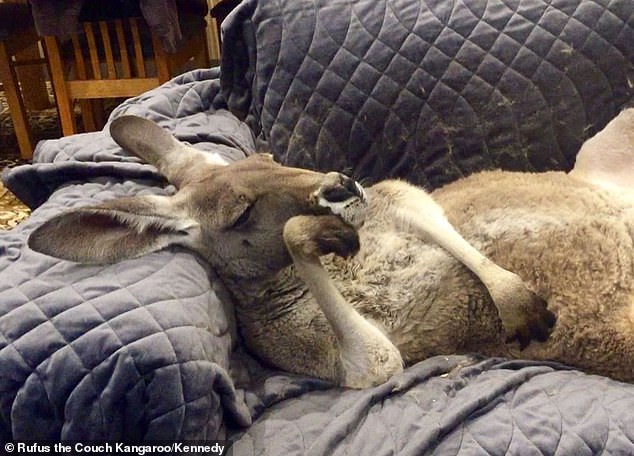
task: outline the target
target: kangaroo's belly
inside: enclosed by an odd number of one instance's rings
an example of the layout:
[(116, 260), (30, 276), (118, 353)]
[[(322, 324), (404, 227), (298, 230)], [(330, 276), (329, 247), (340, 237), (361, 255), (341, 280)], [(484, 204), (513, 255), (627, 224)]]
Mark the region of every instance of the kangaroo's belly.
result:
[[(519, 275), (541, 296), (548, 300), (550, 308), (558, 315), (558, 322), (550, 341), (540, 345), (533, 355), (543, 358), (571, 358), (561, 347), (579, 343), (577, 328), (592, 320), (611, 328), (621, 325), (624, 314), (630, 315), (634, 275), (632, 237), (634, 233), (634, 210), (624, 201), (615, 201), (609, 193), (597, 191), (586, 184), (573, 181), (562, 172), (531, 175), (493, 172), (481, 174), (449, 186), (433, 194), (454, 226), (472, 245), (501, 266)], [(341, 287), (345, 296), (367, 317), (378, 323), (401, 350), (406, 361), (412, 362), (434, 354), (478, 351), (507, 355), (512, 347), (502, 343), (501, 326), (494, 306), (486, 290), (476, 277), (440, 247), (425, 239), (420, 239), (393, 225), (393, 219), (383, 214), (370, 213), (365, 226), (360, 230), (361, 250), (356, 258), (346, 264), (348, 284)]]

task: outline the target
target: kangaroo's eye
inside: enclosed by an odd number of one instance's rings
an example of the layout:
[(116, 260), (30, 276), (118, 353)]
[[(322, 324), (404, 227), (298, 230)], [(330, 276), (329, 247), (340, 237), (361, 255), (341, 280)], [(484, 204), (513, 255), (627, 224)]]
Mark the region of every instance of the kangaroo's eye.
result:
[(245, 207), (245, 209), (229, 228), (233, 229), (237, 229), (242, 227), (249, 221), (251, 214), (251, 210), (253, 206), (254, 205), (249, 205)]

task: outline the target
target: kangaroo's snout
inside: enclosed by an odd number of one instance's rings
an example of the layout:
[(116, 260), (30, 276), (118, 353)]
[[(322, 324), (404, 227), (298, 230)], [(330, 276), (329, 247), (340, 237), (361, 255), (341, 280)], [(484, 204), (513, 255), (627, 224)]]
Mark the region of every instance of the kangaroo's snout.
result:
[[(353, 179), (341, 173), (330, 173), (326, 175), (327, 179), (325, 187), (322, 187), (320, 197), (331, 203), (338, 203), (343, 202), (352, 198), (364, 198), (362, 187)], [(332, 184), (328, 182), (332, 180)]]
[(311, 201), (320, 210), (326, 209), (330, 213), (339, 216), (347, 223), (352, 226), (358, 228), (364, 224), (367, 207), (367, 200), (365, 192), (360, 184), (353, 179), (343, 174), (336, 172), (331, 172), (326, 174), (322, 183), (318, 189), (311, 196)]

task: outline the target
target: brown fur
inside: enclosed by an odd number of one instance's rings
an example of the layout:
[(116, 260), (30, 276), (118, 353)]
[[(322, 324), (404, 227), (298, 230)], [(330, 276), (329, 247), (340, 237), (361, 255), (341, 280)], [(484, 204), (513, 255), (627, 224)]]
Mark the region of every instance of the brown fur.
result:
[[(283, 167), (258, 155), (223, 168), (162, 132), (157, 126), (141, 119), (125, 118), (110, 128), (118, 142), (158, 166), (162, 173), (178, 182), (179, 191), (174, 197), (137, 198), (69, 212), (46, 223), (31, 236), (30, 245), (43, 252), (77, 261), (98, 262), (119, 260), (175, 244), (185, 245), (205, 257), (215, 268), (235, 298), (239, 328), (249, 349), (263, 360), (282, 369), (331, 380), (345, 386), (362, 387), (382, 382), (407, 365), (432, 355), (478, 351), (485, 354), (560, 361), (592, 372), (634, 382), (634, 143), (630, 145), (629, 159), (619, 147), (618, 187), (608, 182), (612, 168), (596, 157), (602, 141), (594, 141), (572, 174), (488, 172), (465, 178), (433, 193), (434, 201), (421, 190), (399, 181), (386, 181), (366, 190), (367, 200), (353, 181), (337, 173), (323, 174)], [(609, 144), (621, 133), (634, 130), (634, 112), (628, 110), (607, 127)], [(507, 338), (546, 338), (551, 317), (539, 296), (558, 317), (550, 338), (543, 342), (534, 341), (523, 351)], [(597, 163), (601, 163), (601, 180), (591, 178)], [(99, 230), (93, 222), (103, 226), (104, 217), (109, 217), (109, 230)], [(128, 245), (124, 252), (111, 243)], [(195, 162), (195, 173), (186, 171)]]
[[(361, 250), (354, 258), (344, 259), (332, 255), (323, 259), (327, 271), (345, 298), (365, 317), (380, 327), (399, 350), (406, 365), (436, 354), (479, 352), (492, 355), (560, 361), (596, 373), (627, 381), (634, 381), (634, 293), (633, 268), (634, 206), (624, 199), (620, 202), (607, 192), (562, 173), (527, 174), (502, 172), (484, 172), (459, 181), (437, 191), (432, 195), (443, 207), (449, 219), (465, 238), (499, 265), (518, 274), (541, 296), (545, 297), (558, 318), (554, 331), (546, 342), (533, 342), (522, 352), (513, 344), (506, 344), (496, 309), (486, 289), (476, 277), (442, 248), (425, 242), (394, 227), (390, 212), (377, 211), (376, 195), (369, 189), (371, 203), (365, 225), (359, 231)], [(311, 363), (297, 363), (295, 353), (301, 353), (303, 358), (313, 359), (333, 350), (336, 344), (331, 329), (316, 302), (288, 268), (265, 289), (284, 290), (291, 284), (294, 292), (281, 301), (282, 313), (272, 311), (258, 312), (261, 302), (248, 303), (236, 283), (232, 288), (238, 292), (238, 319), (252, 350), (266, 360), (285, 369), (321, 376)]]

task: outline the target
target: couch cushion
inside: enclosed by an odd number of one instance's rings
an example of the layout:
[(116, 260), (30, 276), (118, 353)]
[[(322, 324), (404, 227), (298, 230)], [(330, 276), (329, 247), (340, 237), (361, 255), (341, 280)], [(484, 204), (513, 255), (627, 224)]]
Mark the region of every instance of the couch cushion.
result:
[(571, 168), (580, 143), (603, 127), (631, 98), (634, 66), (634, 3), (629, 0), (600, 1), (596, 0), (533, 0), (494, 2), (466, 1), (373, 0), (316, 2), (305, 0), (284, 0), (273, 2), (244, 1), (225, 22), (222, 83), (231, 109), (245, 119), (264, 144), (285, 163), (312, 168), (346, 170), (358, 178), (373, 180), (395, 175), (432, 188), (469, 173), (489, 168), (535, 171)]

